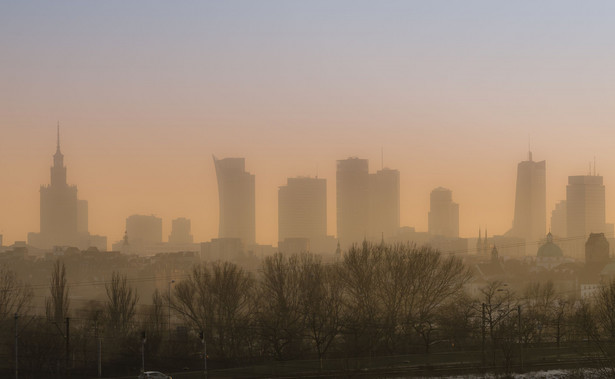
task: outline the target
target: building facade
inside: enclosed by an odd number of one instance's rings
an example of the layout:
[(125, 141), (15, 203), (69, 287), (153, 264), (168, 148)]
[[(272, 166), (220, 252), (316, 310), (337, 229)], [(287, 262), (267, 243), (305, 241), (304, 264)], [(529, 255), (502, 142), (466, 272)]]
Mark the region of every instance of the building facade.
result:
[(453, 238), (459, 238), (459, 205), (452, 201), (452, 191), (442, 187), (438, 187), (431, 192), (430, 197), (430, 210), (428, 216), (428, 230), (431, 235), (436, 235)]
[(370, 184), (367, 159), (351, 158), (337, 161), (336, 180), (337, 235), (342, 249), (346, 249), (355, 243), (359, 243), (368, 237), (369, 219), (369, 202)]
[(310, 240), (322, 239), (326, 237), (327, 229), (327, 220), (326, 179), (302, 177), (300, 178), (288, 178), (286, 185), (279, 188), (278, 195), (278, 240), (283, 241), (290, 238), (306, 238)]
[(255, 245), (255, 176), (245, 171), (245, 158), (232, 158), (218, 159), (213, 157), (217, 176), (219, 200), (219, 238), (240, 238), (246, 246)]
[(515, 204), (513, 227), (508, 235), (524, 239), (527, 244), (532, 244), (536, 250), (539, 246), (539, 242), (543, 239), (546, 233), (546, 165), (545, 161), (535, 162), (532, 158), (532, 153), (529, 151), (529, 156), (527, 161), (523, 161), (518, 164), (517, 173)]

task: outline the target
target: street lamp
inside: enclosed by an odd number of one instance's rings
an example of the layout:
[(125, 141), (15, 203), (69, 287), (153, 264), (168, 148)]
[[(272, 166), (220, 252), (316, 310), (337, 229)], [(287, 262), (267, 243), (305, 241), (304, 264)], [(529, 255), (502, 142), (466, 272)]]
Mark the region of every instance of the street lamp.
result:
[(171, 337), (171, 286), (175, 281), (176, 280), (171, 280), (168, 284), (168, 326), (169, 340)]

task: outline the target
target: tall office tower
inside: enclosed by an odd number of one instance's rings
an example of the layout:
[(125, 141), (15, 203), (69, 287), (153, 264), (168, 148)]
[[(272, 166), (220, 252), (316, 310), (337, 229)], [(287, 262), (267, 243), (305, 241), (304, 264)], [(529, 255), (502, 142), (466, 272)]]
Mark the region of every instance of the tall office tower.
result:
[(59, 125), (58, 127), (56, 152), (53, 157), (53, 165), (50, 170), (51, 181), (50, 185), (40, 187), (40, 233), (30, 233), (28, 237), (29, 243), (35, 246), (43, 248), (48, 248), (54, 246), (67, 245), (76, 246), (79, 240), (78, 231), (78, 210), (77, 187), (67, 185), (67, 170), (63, 162), (63, 155), (60, 149), (60, 144)]
[(397, 232), (400, 226), (400, 174), (398, 170), (384, 168), (369, 176), (370, 188), (369, 194), (370, 200), (369, 227), (369, 237), (373, 240), (379, 241), (383, 238), (389, 238), (394, 236)]
[(532, 153), (529, 152), (528, 161), (523, 161), (518, 164), (516, 189), (515, 206), (513, 226), (509, 234), (513, 236), (525, 239), (526, 243), (536, 242), (542, 240), (546, 234), (546, 176), (545, 161), (536, 162), (532, 160)]
[(566, 201), (562, 200), (557, 203), (551, 215), (551, 226), (550, 230), (552, 234), (558, 237), (562, 238), (567, 236), (567, 210)]
[(368, 159), (348, 158), (349, 159), (337, 161), (336, 184), (337, 234), (342, 248), (347, 248), (354, 243), (359, 243), (367, 238), (369, 223), (369, 184)]
[(149, 216), (145, 215), (131, 215), (126, 220), (126, 233), (129, 243), (133, 246), (142, 246), (160, 243), (162, 242), (162, 219), (152, 215)]
[(298, 178), (288, 178), (287, 185), (279, 187), (278, 198), (278, 225), (279, 241), (283, 241), (288, 238), (304, 238), (313, 240), (326, 238), (327, 229), (326, 200), (326, 179), (302, 177)]
[(168, 239), (168, 243), (179, 244), (188, 244), (193, 243), (193, 237), (191, 234), (191, 220), (182, 217), (172, 220), (172, 229)]
[(459, 205), (452, 201), (452, 191), (442, 187), (438, 187), (431, 192), (430, 197), (430, 210), (428, 216), (428, 230), (430, 234), (453, 238), (459, 238)]
[(245, 158), (232, 158), (218, 159), (213, 157), (217, 175), (219, 199), (219, 238), (240, 238), (245, 245), (251, 245), (255, 244), (255, 176), (245, 171)]
[(605, 188), (603, 184), (603, 177), (595, 175), (588, 175), (586, 176), (569, 176), (566, 190), (567, 198), (566, 202), (567, 204), (566, 220), (567, 224), (567, 237), (572, 238), (579, 238), (579, 240), (584, 240), (592, 233), (604, 233), (606, 228), (605, 219)]

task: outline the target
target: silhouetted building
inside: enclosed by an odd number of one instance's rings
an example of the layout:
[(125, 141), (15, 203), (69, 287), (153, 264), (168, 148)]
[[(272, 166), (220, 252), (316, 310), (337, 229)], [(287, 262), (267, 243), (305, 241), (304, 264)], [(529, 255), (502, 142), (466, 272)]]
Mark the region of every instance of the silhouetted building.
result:
[(313, 240), (325, 238), (327, 231), (327, 226), (326, 179), (312, 178), (288, 178), (287, 185), (279, 187), (278, 196), (278, 227), (279, 241), (281, 242), (287, 239), (302, 238)]
[(172, 219), (172, 229), (168, 239), (169, 244), (189, 244), (193, 243), (193, 237), (191, 234), (191, 223), (190, 219), (183, 218)]
[(538, 248), (537, 257), (542, 258), (559, 258), (563, 257), (563, 252), (561, 248), (553, 242), (553, 235), (548, 232), (546, 242)]
[(337, 230), (338, 238), (343, 250), (355, 243), (359, 243), (367, 238), (369, 223), (369, 191), (370, 189), (368, 167), (368, 159), (350, 158), (343, 160), (337, 160), (336, 183)]
[(514, 219), (512, 228), (508, 235), (523, 238), (527, 244), (531, 244), (536, 243), (544, 237), (546, 225), (546, 176), (545, 161), (536, 162), (532, 160), (532, 153), (530, 151), (528, 161), (523, 161), (518, 164), (516, 190)]
[(43, 249), (48, 249), (54, 246), (72, 246), (84, 249), (93, 246), (101, 250), (106, 250), (106, 237), (90, 235), (88, 231), (88, 220), (87, 201), (77, 199), (77, 186), (67, 184), (67, 169), (64, 165), (63, 158), (60, 148), (60, 137), (58, 125), (56, 152), (53, 157), (53, 165), (50, 170), (50, 185), (40, 187), (40, 233), (28, 233), (28, 244)]
[(294, 254), (306, 252), (311, 252), (310, 243), (310, 239), (306, 238), (286, 238), (279, 242), (278, 248), (279, 252), (287, 254)]
[(218, 159), (213, 157), (217, 175), (219, 199), (219, 238), (240, 238), (246, 246), (255, 244), (255, 176), (245, 171), (245, 158), (232, 158)]
[(562, 200), (557, 203), (551, 215), (551, 233), (556, 236), (561, 237), (567, 237), (567, 204), (565, 200)]
[(138, 252), (139, 248), (148, 245), (162, 243), (162, 219), (152, 215), (131, 215), (126, 220), (126, 230), (127, 240), (133, 248), (132, 252)]
[(453, 238), (459, 238), (459, 205), (452, 201), (452, 191), (442, 187), (438, 187), (431, 192), (430, 197), (430, 210), (428, 216), (428, 230), (431, 235), (436, 235)]
[(485, 232), (485, 236), (483, 240), (482, 235), (482, 233), (479, 227), (479, 235), (476, 244), (476, 254), (483, 257), (488, 257), (490, 252), (493, 245), (493, 244), (489, 243), (488, 238), (488, 233), (486, 228)]
[(209, 242), (201, 243), (201, 260), (214, 261), (218, 260), (227, 261), (236, 261), (245, 254), (244, 244), (240, 238), (216, 238), (218, 239), (213, 239)]
[(398, 170), (384, 168), (369, 176), (369, 182), (370, 186), (369, 195), (370, 200), (369, 219), (370, 239), (378, 241), (382, 238), (388, 239), (394, 236), (400, 228), (400, 174)]
[(577, 239), (582, 242), (591, 233), (601, 233), (605, 232), (605, 188), (603, 184), (603, 176), (588, 175), (586, 176), (569, 176), (568, 180), (566, 206), (567, 237)]
[(609, 254), (609, 243), (605, 237), (604, 233), (591, 233), (585, 244), (585, 261), (587, 267), (599, 267), (600, 269), (606, 265), (610, 261)]

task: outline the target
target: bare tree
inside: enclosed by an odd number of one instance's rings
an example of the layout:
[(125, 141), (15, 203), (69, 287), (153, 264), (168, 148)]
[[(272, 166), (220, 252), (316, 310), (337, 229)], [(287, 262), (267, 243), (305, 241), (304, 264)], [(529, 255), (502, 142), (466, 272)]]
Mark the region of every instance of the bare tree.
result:
[(258, 309), (258, 323), (261, 336), (271, 349), (274, 356), (278, 359), (285, 359), (298, 356), (302, 348), (301, 344), (303, 335), (302, 312), (300, 293), (300, 280), (298, 260), (297, 256), (286, 257), (282, 253), (278, 253), (273, 256), (264, 259), (262, 276), (259, 288)]
[(204, 331), (206, 338), (209, 342), (207, 346), (212, 348), (212, 354), (224, 358), (234, 358), (249, 350), (248, 336), (247, 332), (250, 328), (253, 311), (252, 306), (254, 296), (253, 289), (254, 279), (240, 267), (230, 262), (216, 262), (211, 264), (195, 266), (190, 277), (177, 283), (171, 299), (167, 298), (173, 308), (195, 329)]
[(4, 265), (0, 267), (0, 324), (5, 320), (11, 317), (15, 314), (19, 314), (23, 313), (30, 302), (32, 298), (32, 290), (30, 286), (18, 280), (14, 272)]
[(57, 324), (61, 324), (68, 315), (69, 309), (69, 289), (67, 283), (65, 264), (59, 260), (56, 260), (52, 270), (50, 284), (50, 293), (51, 297), (46, 299), (46, 314), (48, 319), (54, 320)]
[(340, 282), (336, 268), (331, 266), (325, 266), (319, 257), (309, 254), (302, 254), (299, 258), (300, 267), (299, 294), (300, 303), (303, 315), (303, 328), (315, 348), (322, 366), (322, 359), (341, 329), (342, 304)]
[(111, 283), (105, 285), (107, 297), (106, 310), (108, 323), (111, 330), (116, 333), (127, 331), (136, 313), (136, 307), (139, 297), (136, 291), (128, 285), (126, 276), (114, 271), (112, 275)]

